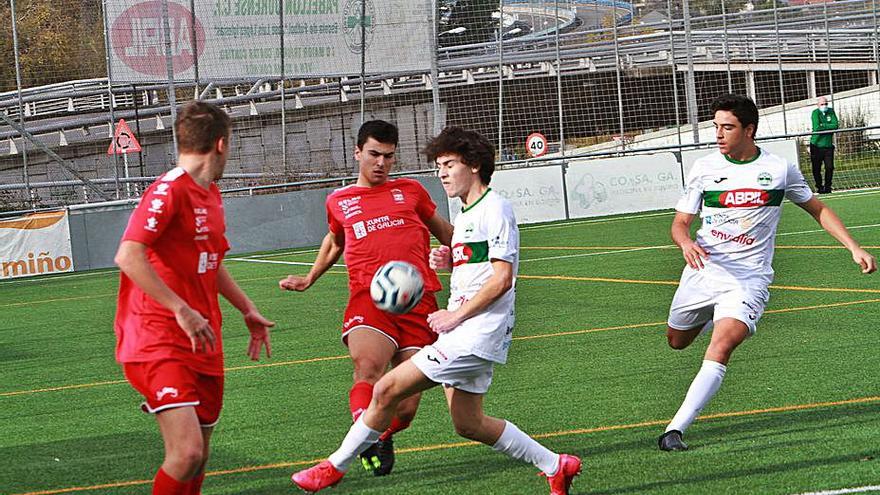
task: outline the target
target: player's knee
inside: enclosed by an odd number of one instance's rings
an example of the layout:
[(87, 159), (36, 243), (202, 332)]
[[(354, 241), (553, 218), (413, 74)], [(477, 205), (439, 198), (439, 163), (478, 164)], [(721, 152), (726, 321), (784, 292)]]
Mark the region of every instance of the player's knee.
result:
[(667, 334), (667, 339), (669, 347), (676, 350), (680, 350), (686, 348), (691, 343), (686, 339), (682, 337), (681, 332), (676, 330), (670, 329)]
[(397, 393), (394, 381), (392, 380), (383, 379), (378, 381), (373, 388), (373, 400), (379, 408), (383, 410), (387, 409), (396, 408), (400, 400)]
[(354, 379), (356, 382), (361, 381), (365, 381), (371, 383), (376, 383), (383, 375), (387, 367), (387, 363), (381, 363), (370, 357), (360, 357), (353, 360), (354, 368)]
[(205, 461), (205, 455), (201, 444), (197, 445), (193, 444), (179, 447), (170, 453), (171, 460), (180, 470), (194, 476), (201, 468)]

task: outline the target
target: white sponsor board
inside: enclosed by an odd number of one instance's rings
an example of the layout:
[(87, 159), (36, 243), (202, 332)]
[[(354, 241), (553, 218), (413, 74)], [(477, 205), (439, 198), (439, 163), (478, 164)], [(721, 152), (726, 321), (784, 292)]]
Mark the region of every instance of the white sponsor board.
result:
[(67, 211), (40, 213), (0, 221), (0, 279), (6, 279), (53, 273), (73, 271), (72, 252)]
[[(759, 141), (757, 145), (769, 152), (782, 157), (794, 164), (799, 164), (798, 149), (797, 141), (794, 139), (785, 139), (787, 140)], [(711, 153), (715, 152), (718, 148), (712, 147), (712, 148), (693, 150), (687, 150), (681, 152), (684, 175), (686, 177), (696, 160)]]
[[(518, 224), (525, 224), (561, 220), (565, 219), (564, 189), (562, 175), (562, 170), (560, 166), (545, 166), (510, 170), (499, 170), (494, 172), (490, 184), (491, 188), (509, 201), (513, 208)], [(461, 210), (462, 204), (458, 198), (450, 198), (448, 202), (449, 206), (450, 219), (454, 219)]]
[(664, 209), (674, 207), (682, 192), (682, 180), (680, 167), (674, 153), (658, 153), (657, 154), (592, 160), (578, 160), (571, 162), (565, 176), (569, 206), (570, 218), (578, 218)]
[[(283, 0), (284, 76), (295, 77), (317, 77), (359, 74), (361, 67), (362, 24), (366, 48), (366, 73), (425, 71), (430, 69), (431, 27), (430, 1), (424, 0), (365, 0), (365, 16), (362, 22), (361, 0)], [(194, 80), (197, 64), (199, 79), (281, 76), (281, 18), (278, 0), (195, 0), (193, 10), (189, 0), (167, 0), (168, 25), (174, 78), (179, 81)], [(112, 80), (120, 82), (135, 82), (167, 80), (166, 50), (162, 0), (107, 0), (106, 5), (109, 27)]]

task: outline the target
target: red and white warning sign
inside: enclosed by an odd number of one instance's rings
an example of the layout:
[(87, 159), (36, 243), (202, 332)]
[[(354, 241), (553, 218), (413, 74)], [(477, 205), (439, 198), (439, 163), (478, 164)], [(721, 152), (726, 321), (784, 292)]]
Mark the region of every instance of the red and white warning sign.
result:
[(526, 141), (526, 148), (529, 155), (533, 157), (539, 157), (543, 155), (547, 152), (547, 139), (543, 134), (535, 132), (529, 135)]
[(124, 119), (120, 119), (116, 127), (113, 139), (107, 151), (107, 155), (120, 154), (125, 155), (129, 153), (140, 152), (142, 148), (136, 137)]

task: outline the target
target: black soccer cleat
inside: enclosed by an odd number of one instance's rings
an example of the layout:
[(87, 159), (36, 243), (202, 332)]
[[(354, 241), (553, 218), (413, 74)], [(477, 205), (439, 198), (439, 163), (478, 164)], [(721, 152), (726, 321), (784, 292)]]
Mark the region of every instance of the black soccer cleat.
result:
[(660, 450), (667, 451), (684, 451), (688, 450), (688, 446), (682, 441), (682, 432), (675, 430), (670, 430), (659, 437), (658, 442)]
[(390, 438), (384, 441), (380, 440), (369, 447), (359, 455), (361, 463), (365, 470), (372, 472), (376, 476), (384, 476), (390, 474), (394, 464), (395, 459), (393, 447), (393, 440)]
[(375, 472), (381, 465), (378, 452), (378, 442), (371, 445), (358, 456), (364, 469), (367, 471), (375, 473)]
[(372, 471), (375, 476), (384, 476), (390, 474), (394, 465), (395, 459), (393, 440), (391, 437), (386, 440), (379, 440), (375, 445), (379, 462), (379, 466)]

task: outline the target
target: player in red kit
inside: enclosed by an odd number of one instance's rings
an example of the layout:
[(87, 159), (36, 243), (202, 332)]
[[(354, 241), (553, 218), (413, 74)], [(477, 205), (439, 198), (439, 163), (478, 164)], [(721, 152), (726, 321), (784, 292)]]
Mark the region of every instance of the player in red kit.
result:
[[(452, 226), (436, 212), (436, 206), (422, 185), (415, 180), (404, 178), (390, 179), (388, 175), (394, 163), (398, 139), (398, 128), (387, 122), (377, 120), (364, 123), (359, 130), (355, 158), (359, 164), (359, 176), (356, 184), (338, 189), (328, 196), (326, 202), (329, 230), (322, 243), (314, 265), (306, 276), (289, 276), (279, 282), (282, 289), (305, 291), (344, 254), (349, 276), (350, 297), (343, 320), (342, 339), (347, 346), (354, 366), (354, 384), (349, 393), (350, 410), (354, 421), (369, 406), (374, 385), (389, 367), (402, 363), (424, 346), (433, 343), (437, 336), (427, 325), (427, 315), (438, 309), (434, 293), (441, 288), (436, 273), (428, 267), (431, 233), (445, 246), (451, 241)], [(371, 278), (380, 266), (391, 260), (407, 261), (418, 268), (425, 282), (425, 293), (420, 303), (408, 314), (394, 315), (376, 309), (369, 292)], [(416, 412), (420, 396), (416, 395), (400, 403), (391, 425), (374, 445), (361, 455), (363, 466), (377, 476), (389, 474), (394, 462), (392, 435), (408, 427)]]
[(225, 219), (220, 192), (214, 182), (222, 176), (228, 154), (231, 121), (223, 110), (203, 102), (192, 102), (182, 108), (175, 123), (179, 154), (177, 167), (164, 174), (146, 190), (130, 219), (115, 258), (121, 271), (115, 329), (117, 339), (116, 356), (128, 381), (145, 399), (141, 409), (155, 414), (165, 445), (165, 459), (155, 477), (152, 494), (157, 495), (195, 495), (200, 494), (213, 426), (217, 423), (222, 405), (224, 363), (218, 294), (222, 294), (243, 316), (251, 335), (247, 353), (255, 361), (265, 345), (267, 357), (270, 351), (269, 328), (275, 324), (264, 318), (235, 282), (221, 262), (229, 246), (225, 236)]

